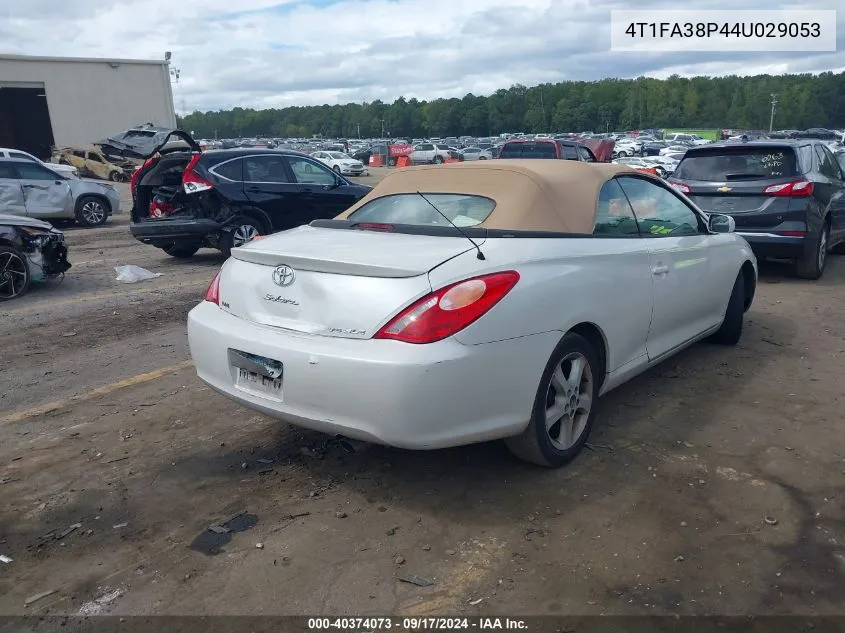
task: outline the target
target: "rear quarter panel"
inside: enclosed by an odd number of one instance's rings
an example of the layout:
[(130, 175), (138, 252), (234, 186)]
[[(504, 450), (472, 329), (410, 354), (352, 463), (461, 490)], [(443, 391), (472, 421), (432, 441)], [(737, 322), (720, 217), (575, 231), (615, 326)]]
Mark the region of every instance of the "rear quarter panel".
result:
[(487, 260), (478, 260), (472, 250), (438, 267), (430, 273), (431, 286), (436, 288), (477, 275), (504, 270), (517, 270), (521, 279), (504, 299), (478, 320), (455, 336), (461, 343), (472, 345), (553, 331), (563, 334), (579, 323), (590, 323), (599, 328), (605, 340), (607, 355), (607, 370), (611, 371), (645, 354), (645, 345), (652, 314), (652, 282), (646, 240), (639, 238), (490, 238), (481, 246)]

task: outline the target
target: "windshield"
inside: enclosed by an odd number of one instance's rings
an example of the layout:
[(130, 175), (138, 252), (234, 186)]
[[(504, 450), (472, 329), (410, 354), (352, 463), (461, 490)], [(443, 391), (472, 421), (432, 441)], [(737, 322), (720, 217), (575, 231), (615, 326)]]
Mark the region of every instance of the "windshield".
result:
[(768, 179), (794, 176), (798, 174), (795, 153), (792, 148), (760, 147), (744, 147), (736, 149), (723, 149), (706, 152), (687, 153), (679, 165), (674, 175), (678, 180), (715, 181)]
[(338, 159), (340, 160), (347, 159), (350, 157), (345, 154), (338, 152), (328, 152), (329, 156), (333, 159)]
[[(444, 214), (451, 222), (460, 227), (467, 227), (479, 224), (487, 219), (495, 206), (495, 202), (489, 198), (467, 194), (424, 194), (425, 198), (415, 193), (389, 195), (375, 199), (353, 212), (347, 219), (359, 222), (369, 222), (395, 224), (406, 224), (422, 226), (450, 226), (450, 222), (443, 217)], [(433, 208), (433, 203), (443, 215)]]

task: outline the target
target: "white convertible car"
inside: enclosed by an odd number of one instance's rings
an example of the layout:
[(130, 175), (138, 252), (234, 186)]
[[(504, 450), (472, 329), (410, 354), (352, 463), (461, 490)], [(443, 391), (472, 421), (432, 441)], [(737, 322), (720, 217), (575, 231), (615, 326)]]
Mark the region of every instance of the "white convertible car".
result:
[(368, 195), (334, 220), (321, 220), (235, 248), (188, 319), (189, 343), (199, 377), (220, 393), (248, 407), (290, 423), (336, 435), (412, 449), (431, 449), (503, 438), (516, 455), (542, 466), (562, 466), (584, 446), (592, 425), (598, 397), (706, 336), (723, 344), (736, 344), (756, 289), (758, 264), (729, 216), (705, 214), (659, 179), (619, 165), (547, 160), (496, 160), (402, 169), (390, 174)]

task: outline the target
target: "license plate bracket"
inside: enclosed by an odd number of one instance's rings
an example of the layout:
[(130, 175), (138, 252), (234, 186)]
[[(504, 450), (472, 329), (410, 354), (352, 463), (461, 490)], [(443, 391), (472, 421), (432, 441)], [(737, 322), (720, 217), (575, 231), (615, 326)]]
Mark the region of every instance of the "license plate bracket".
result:
[(232, 349), (229, 349), (229, 363), (234, 371), (235, 386), (239, 389), (258, 396), (282, 402), (284, 369), (283, 363), (277, 360)]

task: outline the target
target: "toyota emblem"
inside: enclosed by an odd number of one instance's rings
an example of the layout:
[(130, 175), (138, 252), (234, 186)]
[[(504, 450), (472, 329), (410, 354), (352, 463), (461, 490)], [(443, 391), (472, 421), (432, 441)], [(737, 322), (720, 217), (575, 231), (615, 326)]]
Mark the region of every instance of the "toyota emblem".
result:
[(289, 286), (294, 282), (295, 276), (294, 270), (288, 266), (284, 265), (276, 267), (273, 272), (273, 280), (276, 285), (283, 287)]

